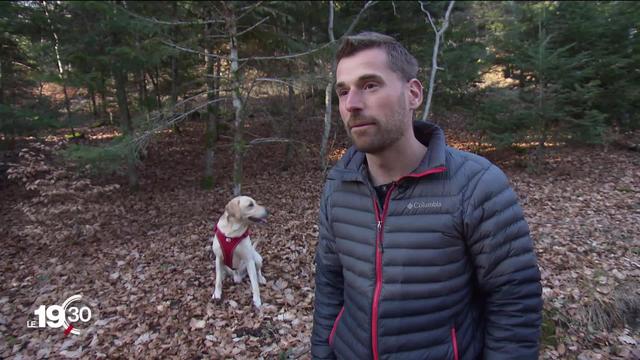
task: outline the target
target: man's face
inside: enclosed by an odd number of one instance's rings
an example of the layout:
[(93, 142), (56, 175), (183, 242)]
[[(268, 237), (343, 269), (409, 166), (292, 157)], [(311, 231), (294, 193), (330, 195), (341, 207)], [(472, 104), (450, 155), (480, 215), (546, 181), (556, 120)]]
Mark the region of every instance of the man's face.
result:
[(407, 82), (389, 68), (385, 51), (378, 48), (371, 48), (341, 59), (337, 66), (336, 79), (336, 90), (339, 97), (339, 109), (346, 130), (358, 150), (372, 154), (380, 153), (399, 141), (405, 136), (412, 133), (412, 112), (420, 103), (422, 99), (422, 88), (418, 80)]

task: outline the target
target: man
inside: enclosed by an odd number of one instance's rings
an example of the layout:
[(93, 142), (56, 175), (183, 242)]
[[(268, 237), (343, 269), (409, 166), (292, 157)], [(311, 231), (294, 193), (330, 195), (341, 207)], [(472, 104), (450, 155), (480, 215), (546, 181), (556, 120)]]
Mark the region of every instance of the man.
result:
[(446, 147), (443, 131), (433, 124), (412, 122), (414, 111), (422, 103), (423, 89), (417, 78), (418, 63), (402, 45), (389, 36), (368, 32), (347, 38), (337, 53), (336, 87), (341, 117), (354, 145), (329, 173), (321, 201), (319, 241), (316, 256), (316, 284), (312, 350), (312, 358), (372, 359), (537, 359), (542, 307), (540, 277), (528, 228), (517, 200), (503, 173), (483, 157)]

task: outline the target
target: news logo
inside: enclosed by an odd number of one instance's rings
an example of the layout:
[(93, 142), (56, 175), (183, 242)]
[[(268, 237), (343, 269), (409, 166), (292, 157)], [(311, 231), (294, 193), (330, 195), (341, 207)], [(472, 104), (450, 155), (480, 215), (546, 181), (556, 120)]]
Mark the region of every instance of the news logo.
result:
[(68, 298), (60, 305), (40, 305), (34, 312), (36, 319), (27, 321), (27, 328), (63, 328), (65, 337), (70, 334), (81, 335), (81, 329), (85, 329), (95, 321), (96, 315), (92, 310), (90, 305), (86, 299), (83, 299), (82, 295), (76, 294)]

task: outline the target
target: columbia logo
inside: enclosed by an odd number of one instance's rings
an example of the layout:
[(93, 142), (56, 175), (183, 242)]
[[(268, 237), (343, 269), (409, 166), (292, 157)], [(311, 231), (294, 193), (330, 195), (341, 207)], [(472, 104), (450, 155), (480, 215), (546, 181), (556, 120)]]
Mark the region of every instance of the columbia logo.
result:
[(428, 208), (432, 208), (441, 207), (442, 205), (440, 201), (422, 202), (424, 201), (415, 201), (413, 202), (412, 202), (407, 205), (407, 209), (411, 210), (412, 209), (417, 208), (415, 209)]

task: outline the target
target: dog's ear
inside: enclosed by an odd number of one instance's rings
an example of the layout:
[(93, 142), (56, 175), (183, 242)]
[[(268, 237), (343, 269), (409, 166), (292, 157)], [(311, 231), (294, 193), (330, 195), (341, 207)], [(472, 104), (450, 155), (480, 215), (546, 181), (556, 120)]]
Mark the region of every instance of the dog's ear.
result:
[(225, 210), (229, 216), (231, 216), (237, 219), (239, 219), (241, 215), (240, 204), (240, 199), (235, 199), (231, 201), (226, 205)]

